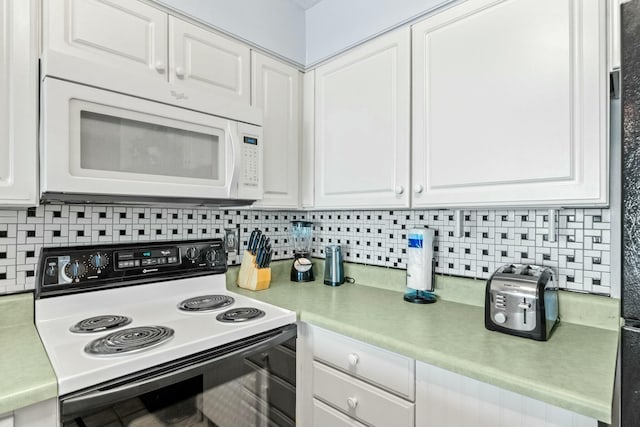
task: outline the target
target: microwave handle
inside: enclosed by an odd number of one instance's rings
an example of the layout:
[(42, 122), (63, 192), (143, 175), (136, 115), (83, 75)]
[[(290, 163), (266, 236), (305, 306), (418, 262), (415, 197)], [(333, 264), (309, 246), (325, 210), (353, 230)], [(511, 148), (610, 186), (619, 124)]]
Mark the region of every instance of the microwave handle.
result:
[(237, 162), (236, 143), (235, 139), (237, 135), (237, 123), (235, 123), (230, 121), (227, 126), (228, 134), (227, 142), (231, 155), (230, 161), (227, 166), (227, 181), (229, 184), (229, 196), (232, 197), (234, 196), (234, 189), (236, 188), (235, 181), (237, 180), (238, 168), (236, 162)]
[[(273, 335), (263, 340), (249, 345), (231, 349), (230, 351), (215, 358), (187, 365), (178, 369), (156, 375), (151, 374), (148, 378), (133, 381), (110, 389), (90, 391), (77, 396), (61, 399), (61, 415), (66, 417), (70, 415), (81, 414), (96, 408), (100, 408), (124, 400), (136, 397), (148, 392), (162, 388), (192, 377), (223, 361), (233, 358), (245, 358), (252, 354), (259, 353), (283, 343), (288, 340), (297, 336), (296, 325), (292, 324), (281, 328)], [(125, 378), (119, 382), (127, 381)]]

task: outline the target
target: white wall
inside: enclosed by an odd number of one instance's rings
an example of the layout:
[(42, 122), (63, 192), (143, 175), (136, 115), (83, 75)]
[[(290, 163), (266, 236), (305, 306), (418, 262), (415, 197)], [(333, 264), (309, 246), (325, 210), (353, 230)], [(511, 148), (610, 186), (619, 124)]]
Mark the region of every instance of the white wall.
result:
[(305, 11), (291, 0), (156, 0), (157, 2), (173, 8), (204, 22), (248, 41), (300, 64), (305, 64)]
[(452, 1), (453, 0), (324, 0), (306, 11), (306, 66), (311, 65), (370, 37), (384, 31), (422, 15), (431, 10)]

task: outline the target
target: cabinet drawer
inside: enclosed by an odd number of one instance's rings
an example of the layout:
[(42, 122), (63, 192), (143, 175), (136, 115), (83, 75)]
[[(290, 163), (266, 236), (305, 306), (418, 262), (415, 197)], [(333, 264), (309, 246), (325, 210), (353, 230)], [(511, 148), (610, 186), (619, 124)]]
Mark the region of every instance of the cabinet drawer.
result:
[(316, 361), (313, 365), (313, 394), (321, 400), (343, 411), (352, 417), (373, 426), (384, 426), (409, 427), (414, 425), (414, 404), (404, 400), (368, 384), (358, 380)]
[(314, 398), (313, 401), (313, 427), (365, 427), (364, 425), (353, 419), (343, 414), (318, 400)]
[(377, 385), (412, 401), (415, 395), (415, 363), (413, 359), (390, 352), (313, 326), (312, 330), (313, 350), (314, 359), (322, 361), (354, 376)]

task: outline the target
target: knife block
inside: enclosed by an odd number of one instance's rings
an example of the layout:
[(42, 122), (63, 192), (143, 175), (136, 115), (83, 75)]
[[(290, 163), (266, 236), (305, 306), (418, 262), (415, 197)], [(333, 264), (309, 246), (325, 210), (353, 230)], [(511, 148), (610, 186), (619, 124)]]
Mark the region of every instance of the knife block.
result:
[(245, 251), (238, 276), (237, 285), (239, 287), (255, 291), (269, 288), (271, 279), (271, 271), (270, 267), (259, 269), (256, 264), (256, 256), (252, 255), (249, 251)]

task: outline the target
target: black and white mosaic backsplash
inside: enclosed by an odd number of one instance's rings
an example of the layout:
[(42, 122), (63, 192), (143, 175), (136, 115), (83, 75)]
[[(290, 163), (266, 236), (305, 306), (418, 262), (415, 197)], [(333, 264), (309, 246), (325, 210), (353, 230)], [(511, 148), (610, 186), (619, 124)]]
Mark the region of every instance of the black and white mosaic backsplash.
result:
[[(123, 206), (47, 205), (34, 208), (19, 210), (0, 210), (0, 293), (8, 293), (34, 288), (37, 262), (41, 247), (105, 244), (139, 241), (161, 241), (224, 237), (225, 229), (240, 228), (241, 241), (245, 246), (251, 230), (259, 226), (271, 239), (275, 259), (290, 258), (292, 253), (288, 243), (288, 227), (291, 220), (304, 218), (305, 212), (270, 212), (206, 209), (129, 207)], [(229, 264), (236, 264), (242, 259), (236, 255), (229, 257)]]
[(401, 268), (406, 269), (406, 230), (416, 225), (426, 225), (436, 230), (434, 254), (436, 259), (436, 272), (440, 273), (479, 278), (487, 278), (500, 266), (507, 263), (530, 263), (552, 267), (558, 274), (560, 287), (597, 293), (609, 294), (611, 289), (610, 262), (610, 211), (606, 209), (565, 209), (559, 211), (557, 242), (548, 242), (548, 210), (470, 210), (464, 211), (464, 237), (454, 238), (454, 212), (450, 210), (427, 210), (307, 212), (307, 218), (315, 223), (314, 255), (323, 257), (323, 248), (328, 244), (344, 244), (345, 260), (362, 263)]
[[(464, 238), (453, 237), (454, 222), (452, 210), (338, 211), (306, 212), (132, 207), (120, 206), (49, 205), (36, 208), (17, 210), (0, 210), (0, 294), (34, 288), (37, 259), (41, 247), (119, 243), (137, 241), (172, 240), (223, 237), (226, 228), (239, 228), (243, 247), (252, 228), (259, 227), (271, 238), (275, 259), (285, 259), (293, 256), (289, 241), (289, 223), (296, 219), (307, 219), (314, 222), (313, 256), (324, 257), (323, 248), (329, 244), (342, 244), (346, 261), (406, 269), (406, 231), (416, 225), (427, 225), (437, 231), (435, 253), (438, 273), (480, 278), (486, 278), (500, 265), (511, 262), (526, 262), (550, 266), (558, 272), (561, 287), (600, 293), (610, 293), (610, 215), (608, 209), (568, 209), (560, 211), (558, 221), (558, 242), (550, 243), (547, 237), (547, 210), (465, 210)], [(240, 256), (231, 256), (229, 264), (240, 263)]]

